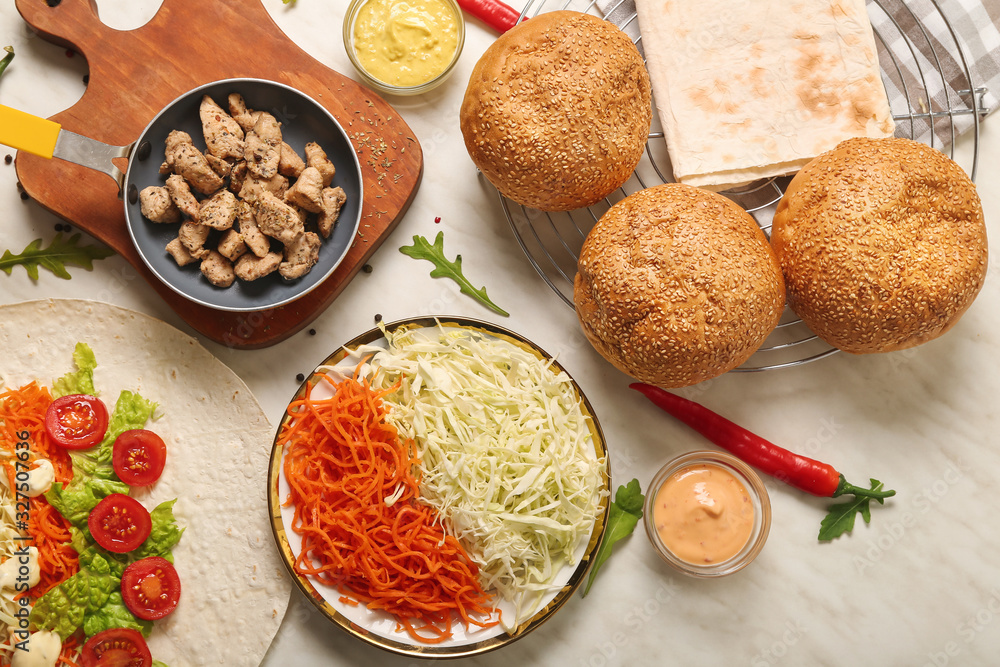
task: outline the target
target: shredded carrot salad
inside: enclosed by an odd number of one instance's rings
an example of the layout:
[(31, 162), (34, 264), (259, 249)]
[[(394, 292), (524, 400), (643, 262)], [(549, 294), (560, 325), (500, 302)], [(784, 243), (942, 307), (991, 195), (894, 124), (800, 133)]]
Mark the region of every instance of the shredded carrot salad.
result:
[(401, 440), (395, 427), (388, 422), (381, 398), (392, 389), (377, 393), (365, 382), (350, 378), (338, 384), (326, 379), (337, 388), (331, 399), (312, 399), (310, 387), (303, 398), (288, 406), (289, 417), (278, 439), (284, 450), (284, 473), (291, 490), (285, 504), (294, 506), (293, 530), (302, 536), (302, 548), (294, 566), (298, 573), (315, 578), (366, 604), (368, 608), (384, 610), (394, 615), (398, 622), (416, 641), (435, 644), (450, 637), (455, 618), (465, 626), (492, 627), (491, 596), (483, 591), (478, 580), (478, 569), (456, 539), (445, 533), (435, 510), (419, 500), (419, 481), (414, 475), (418, 461), (414, 442)]
[[(48, 388), (33, 382), (16, 389), (10, 389), (0, 393), (0, 449), (15, 455), (17, 443), (22, 441), (18, 434), (29, 433), (30, 461), (45, 457), (53, 464), (56, 482), (69, 483), (73, 476), (72, 462), (68, 452), (51, 441), (44, 426), (45, 413), (52, 401)], [(28, 499), (26, 531), (33, 539), (33, 545), (38, 549), (39, 583), (25, 594), (36, 599), (79, 571), (78, 554), (71, 544), (70, 524), (48, 502), (43, 495)], [(79, 641), (75, 636), (67, 639), (63, 644), (58, 663), (70, 667), (77, 667), (76, 657), (79, 651)], [(15, 489), (16, 468), (13, 460), (2, 463), (8, 482), (8, 488)]]
[(13, 453), (19, 439), (17, 434), (23, 431), (30, 432), (30, 442), (33, 458), (43, 457), (49, 459), (53, 465), (57, 481), (68, 482), (73, 476), (72, 463), (68, 452), (51, 441), (44, 427), (45, 413), (52, 401), (48, 388), (33, 382), (20, 388), (7, 390), (0, 394), (0, 421), (3, 425), (0, 429), (0, 447)]
[[(67, 484), (73, 477), (72, 463), (68, 452), (51, 441), (44, 427), (45, 412), (53, 400), (47, 388), (34, 382), (19, 388), (8, 390), (0, 394), (0, 448), (14, 454), (20, 433), (28, 431), (31, 459), (46, 458), (51, 462), (55, 471), (55, 481)], [(38, 563), (41, 575), (40, 582), (29, 592), (35, 599), (79, 571), (77, 551), (70, 544), (69, 522), (54, 509), (42, 495), (29, 500), (27, 533), (34, 538), (34, 545), (38, 550)], [(14, 489), (15, 467), (14, 462), (5, 462), (4, 466), (9, 482), (9, 488)]]
[(80, 634), (79, 632), (66, 639), (63, 643), (61, 652), (56, 665), (64, 665), (67, 667), (79, 667), (78, 659), (81, 648)]

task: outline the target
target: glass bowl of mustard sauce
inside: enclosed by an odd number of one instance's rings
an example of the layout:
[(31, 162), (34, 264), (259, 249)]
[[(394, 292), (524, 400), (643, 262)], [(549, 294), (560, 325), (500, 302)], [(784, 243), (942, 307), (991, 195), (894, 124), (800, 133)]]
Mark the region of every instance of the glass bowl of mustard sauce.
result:
[(737, 458), (724, 452), (704, 450), (686, 453), (670, 461), (659, 470), (648, 487), (644, 510), (644, 524), (648, 537), (659, 555), (671, 566), (682, 573), (699, 578), (713, 578), (731, 574), (747, 566), (761, 551), (769, 533), (771, 514), (769, 496), (759, 475), (750, 467)]
[(465, 24), (463, 15), (455, 0), (352, 0), (345, 16), (343, 27), (343, 40), (349, 58), (365, 84), (382, 93), (393, 95), (414, 95), (427, 92), (444, 82), (454, 70), (464, 45)]

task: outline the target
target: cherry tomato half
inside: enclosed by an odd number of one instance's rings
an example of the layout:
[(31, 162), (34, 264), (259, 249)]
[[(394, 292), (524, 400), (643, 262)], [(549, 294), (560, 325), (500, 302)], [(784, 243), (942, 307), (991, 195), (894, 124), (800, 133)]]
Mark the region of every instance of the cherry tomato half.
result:
[(125, 568), (121, 581), (121, 593), (125, 604), (137, 617), (147, 620), (158, 620), (172, 613), (180, 600), (181, 584), (174, 566), (162, 557), (148, 557), (130, 564)]
[(125, 628), (112, 628), (96, 634), (87, 641), (82, 650), (81, 657), (82, 667), (151, 667), (152, 659), (149, 649), (141, 633), (133, 629)]
[(126, 553), (135, 549), (143, 543), (151, 532), (151, 520), (149, 512), (135, 499), (123, 494), (110, 494), (100, 501), (88, 515), (88, 527), (94, 539), (101, 547), (116, 553)]
[(72, 394), (60, 397), (54, 400), (47, 409), (45, 417), (45, 428), (50, 437), (58, 445), (67, 449), (84, 449), (92, 447), (102, 440), (107, 429), (109, 420), (107, 408), (101, 400), (93, 396), (82, 394)]
[(153, 484), (160, 476), (164, 468), (166, 456), (166, 444), (156, 433), (143, 429), (127, 430), (119, 435), (114, 442), (112, 464), (115, 472), (122, 481), (132, 486), (147, 486)]

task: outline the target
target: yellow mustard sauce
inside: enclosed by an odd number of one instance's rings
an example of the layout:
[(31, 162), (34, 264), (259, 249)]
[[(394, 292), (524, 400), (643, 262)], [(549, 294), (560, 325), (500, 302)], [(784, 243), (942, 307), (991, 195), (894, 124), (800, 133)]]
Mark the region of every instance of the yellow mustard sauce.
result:
[(452, 60), (458, 45), (458, 18), (450, 5), (441, 0), (369, 0), (359, 9), (353, 30), (353, 42), (358, 61), (371, 77), (393, 86), (410, 87), (426, 83), (445, 70)]
[(722, 562), (739, 553), (751, 536), (754, 524), (754, 507), (745, 485), (730, 472), (718, 466), (709, 464), (694, 464), (680, 469), (669, 477), (656, 493), (652, 514), (657, 533), (664, 545), (678, 558), (690, 563), (706, 565)]

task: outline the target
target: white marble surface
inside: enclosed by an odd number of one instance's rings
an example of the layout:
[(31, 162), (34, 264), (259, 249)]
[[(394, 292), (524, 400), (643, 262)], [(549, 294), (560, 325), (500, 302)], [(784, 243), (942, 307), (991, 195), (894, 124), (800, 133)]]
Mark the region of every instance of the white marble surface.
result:
[[(684, 392), (780, 444), (831, 462), (858, 484), (877, 476), (899, 494), (873, 513), (872, 524), (827, 545), (815, 539), (826, 502), (769, 481), (773, 510), (772, 534), (762, 554), (749, 568), (723, 581), (681, 579), (658, 560), (641, 529), (618, 547), (587, 598), (577, 596), (539, 630), (496, 652), (454, 664), (555, 664), (575, 667), (611, 665), (991, 665), (1000, 653), (1000, 527), (998, 510), (1000, 458), (1000, 287), (994, 258), (984, 291), (956, 328), (943, 338), (905, 353), (862, 357), (841, 355), (789, 370), (727, 375)], [(338, 344), (371, 327), (376, 312), (390, 320), (416, 315), (449, 314), (483, 318), (519, 331), (559, 357), (590, 397), (607, 436), (616, 486), (636, 476), (645, 484), (665, 459), (706, 443), (625, 388), (629, 380), (594, 353), (579, 333), (574, 314), (538, 278), (515, 241), (492, 190), (478, 178), (457, 130), (458, 107), (472, 66), (495, 35), (481, 25), (470, 22), (465, 50), (452, 81), (421, 99), (391, 99), (425, 148), (425, 176), (409, 212), (372, 260), (373, 274), (360, 274), (307, 332), (266, 350), (234, 351), (206, 341), (204, 345), (245, 379), (274, 422), (296, 387), (295, 373), (308, 371)], [(82, 93), (86, 63), (28, 32), (10, 0), (0, 4), (0, 45), (14, 44), (18, 56), (0, 83), (0, 103), (45, 116), (71, 106)], [(19, 267), (0, 277), (0, 304), (45, 297), (97, 298), (152, 314), (191, 332), (121, 258), (98, 261), (93, 272), (72, 268), (73, 279), (65, 282), (46, 272), (32, 282)], [(409, 665), (420, 661), (389, 655), (355, 640), (327, 622), (296, 593), (265, 665)], [(263, 0), (278, 24), (307, 51), (339, 72), (353, 74), (338, 33), (347, 0), (299, 0), (296, 6)], [(429, 267), (396, 251), (416, 234), (430, 236), (443, 229), (448, 254), (461, 253), (468, 276), (512, 314), (501, 318), (460, 294), (452, 283), (429, 278)], [(19, 251), (35, 238), (51, 239), (57, 219), (17, 195), (15, 169), (0, 163), (0, 249)], [(990, 119), (983, 126), (979, 182), (991, 237), (1000, 233), (1000, 125)], [(111, 26), (124, 30), (140, 25), (156, 11), (158, 0), (97, 0), (102, 15)]]

